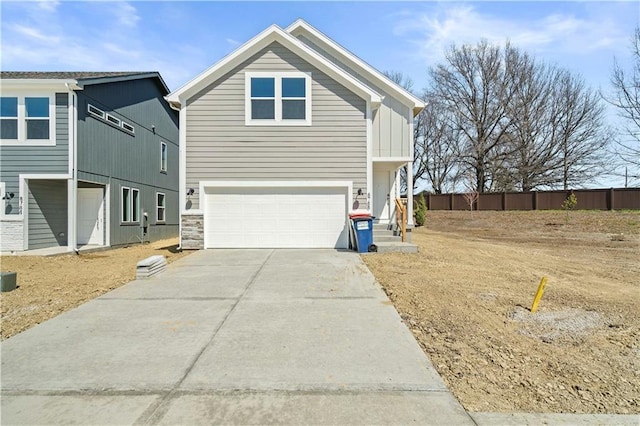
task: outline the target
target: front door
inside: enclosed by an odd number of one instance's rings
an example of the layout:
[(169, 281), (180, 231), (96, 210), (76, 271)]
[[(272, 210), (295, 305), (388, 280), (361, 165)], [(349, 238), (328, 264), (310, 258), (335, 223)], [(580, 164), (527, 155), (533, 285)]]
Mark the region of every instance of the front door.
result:
[(77, 204), (78, 206), (78, 220), (77, 239), (78, 245), (104, 245), (104, 190), (101, 188), (78, 188)]
[(373, 215), (376, 219), (376, 222), (383, 223), (389, 223), (390, 219), (390, 200), (389, 198), (391, 190), (390, 175), (390, 170), (374, 170), (373, 177)]

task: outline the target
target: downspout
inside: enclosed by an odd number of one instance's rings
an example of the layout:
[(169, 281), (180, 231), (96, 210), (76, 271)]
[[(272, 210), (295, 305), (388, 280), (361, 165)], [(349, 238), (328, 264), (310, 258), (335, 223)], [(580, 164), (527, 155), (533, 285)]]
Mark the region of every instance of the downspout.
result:
[(414, 228), (414, 217), (413, 194), (414, 186), (413, 163), (415, 160), (415, 140), (414, 135), (415, 127), (414, 116), (409, 121), (409, 135), (410, 139), (409, 150), (409, 155), (411, 159), (406, 165), (407, 187), (407, 225), (409, 229)]

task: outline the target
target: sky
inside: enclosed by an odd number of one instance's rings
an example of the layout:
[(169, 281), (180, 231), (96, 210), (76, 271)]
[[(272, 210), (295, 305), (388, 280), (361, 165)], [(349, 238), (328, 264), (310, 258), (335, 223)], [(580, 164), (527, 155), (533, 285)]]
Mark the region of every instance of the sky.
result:
[(610, 90), (609, 81), (615, 58), (624, 66), (629, 59), (631, 38), (635, 27), (640, 25), (640, 2), (542, 1), (517, 1), (501, 2), (479, 1), (348, 2), (338, 1), (313, 2), (131, 1), (127, 2), (99, 1), (4, 1), (0, 2), (0, 68), (5, 71), (159, 71), (172, 91), (178, 88), (272, 24), (284, 27), (301, 18), (377, 69), (402, 72), (414, 81), (413, 90), (419, 92), (429, 85), (428, 68), (443, 62), (446, 51), (453, 45), (474, 44), (483, 39), (498, 43), (507, 41), (540, 59), (579, 74), (595, 89)]

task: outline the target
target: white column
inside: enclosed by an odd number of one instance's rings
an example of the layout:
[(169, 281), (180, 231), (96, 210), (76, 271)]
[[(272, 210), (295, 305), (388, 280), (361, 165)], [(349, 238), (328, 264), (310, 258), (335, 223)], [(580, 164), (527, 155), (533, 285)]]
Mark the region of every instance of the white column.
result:
[(413, 210), (413, 162), (409, 161), (406, 166), (407, 168), (407, 201), (408, 199), (407, 207), (408, 223), (407, 223), (409, 227), (414, 227)]
[(77, 183), (78, 179), (77, 174), (77, 97), (74, 91), (70, 90), (68, 96), (69, 103), (68, 114), (68, 132), (69, 154), (68, 158), (69, 166), (69, 179), (67, 182), (67, 213), (68, 217), (67, 228), (67, 251), (71, 251), (77, 248)]
[(373, 193), (373, 163), (372, 159), (373, 147), (373, 138), (372, 111), (370, 100), (366, 100), (366, 180), (367, 202), (366, 208), (369, 212), (373, 212), (373, 204), (375, 195)]

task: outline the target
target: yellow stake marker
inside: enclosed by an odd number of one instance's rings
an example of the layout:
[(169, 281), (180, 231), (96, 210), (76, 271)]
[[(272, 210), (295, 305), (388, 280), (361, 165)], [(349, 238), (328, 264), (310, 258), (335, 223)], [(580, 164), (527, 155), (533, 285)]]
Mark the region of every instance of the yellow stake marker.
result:
[(547, 277), (543, 276), (539, 284), (533, 303), (531, 309), (531, 313), (536, 313), (537, 309), (538, 309), (538, 305), (542, 297), (547, 281)]

